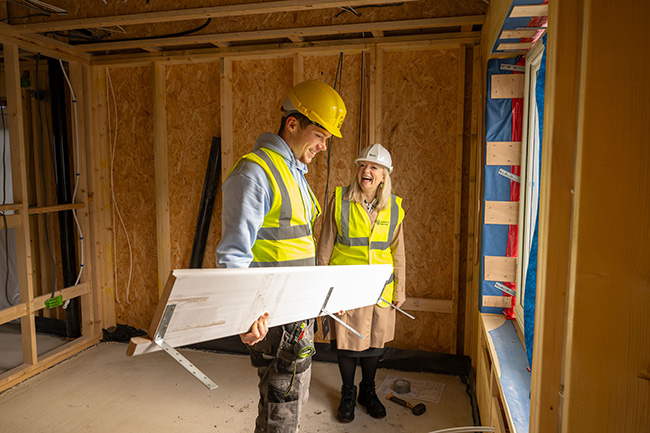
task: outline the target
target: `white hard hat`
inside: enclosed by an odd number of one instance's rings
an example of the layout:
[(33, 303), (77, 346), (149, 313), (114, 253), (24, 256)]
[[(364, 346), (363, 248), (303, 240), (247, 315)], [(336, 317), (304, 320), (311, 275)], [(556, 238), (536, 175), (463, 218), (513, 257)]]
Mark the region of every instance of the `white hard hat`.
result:
[(389, 151), (380, 144), (376, 142), (375, 144), (367, 146), (363, 149), (355, 161), (357, 164), (361, 161), (365, 161), (372, 162), (376, 163), (388, 169), (389, 174), (393, 172), (392, 161)]

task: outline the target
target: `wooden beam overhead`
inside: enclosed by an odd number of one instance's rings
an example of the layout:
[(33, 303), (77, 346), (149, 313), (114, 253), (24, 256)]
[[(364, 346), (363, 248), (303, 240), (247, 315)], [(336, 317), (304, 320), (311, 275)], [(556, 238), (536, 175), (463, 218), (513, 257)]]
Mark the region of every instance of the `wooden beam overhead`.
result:
[(408, 30), (415, 30), (462, 26), (468, 24), (479, 24), (483, 22), (483, 15), (473, 16), (438, 18), (347, 24), (328, 26), (306, 27), (287, 29), (277, 29), (257, 31), (196, 35), (155, 39), (114, 41), (80, 45), (75, 48), (80, 52), (86, 52), (125, 49), (200, 44), (211, 44), (236, 41), (244, 41), (272, 39), (288, 39), (320, 36), (327, 35), (358, 34), (362, 32)]
[(17, 45), (18, 48), (34, 53), (40, 53), (46, 56), (56, 58), (60, 58), (67, 61), (78, 61), (87, 64), (90, 56), (84, 53), (81, 53), (73, 47), (55, 39), (39, 35), (33, 35), (19, 34), (11, 25), (0, 23), (0, 43), (8, 43)]
[(91, 57), (91, 65), (96, 66), (123, 66), (146, 65), (152, 61), (163, 61), (167, 64), (175, 64), (203, 62), (213, 61), (220, 58), (261, 58), (286, 57), (296, 53), (302, 53), (306, 55), (313, 55), (329, 53), (336, 54), (340, 52), (349, 53), (356, 53), (379, 44), (386, 50), (402, 48), (407, 45), (414, 49), (457, 48), (459, 44), (477, 44), (480, 39), (480, 31), (469, 33), (448, 33), (396, 36), (381, 38), (363, 38), (280, 44), (268, 44), (227, 47), (216, 50), (212, 48), (202, 48), (190, 50), (173, 50), (156, 53), (138, 53), (102, 55), (95, 55)]
[[(380, 5), (394, 2), (394, 0), (313, 0), (307, 2), (303, 0), (285, 0), (278, 1), (244, 4), (239, 4), (199, 8), (153, 12), (134, 14), (48, 22), (10, 26), (18, 33), (38, 33), (86, 28), (134, 25), (213, 18), (275, 13), (304, 11), (335, 8), (346, 6), (354, 7), (372, 5)], [(400, 0), (401, 3), (414, 1), (418, 0)]]

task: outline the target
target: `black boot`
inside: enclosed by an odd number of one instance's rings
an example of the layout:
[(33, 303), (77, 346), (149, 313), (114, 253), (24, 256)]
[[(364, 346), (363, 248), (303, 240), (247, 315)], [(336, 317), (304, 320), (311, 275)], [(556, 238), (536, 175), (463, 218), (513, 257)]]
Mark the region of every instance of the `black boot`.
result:
[(375, 391), (375, 383), (373, 382), (367, 384), (362, 381), (360, 384), (358, 402), (367, 409), (369, 415), (375, 418), (381, 418), (385, 417), (386, 413), (385, 407), (380, 401)]
[(340, 406), (339, 404), (337, 414), (337, 418), (340, 422), (347, 423), (351, 422), (354, 418), (355, 402), (357, 394), (357, 386), (352, 386), (342, 385)]

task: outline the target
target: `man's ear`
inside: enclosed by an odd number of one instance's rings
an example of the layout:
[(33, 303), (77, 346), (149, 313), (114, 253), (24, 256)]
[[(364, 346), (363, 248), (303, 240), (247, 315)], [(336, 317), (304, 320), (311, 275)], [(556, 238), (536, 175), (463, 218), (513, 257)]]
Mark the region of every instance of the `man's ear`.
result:
[(289, 115), (286, 120), (285, 127), (288, 131), (293, 132), (299, 127), (299, 123), (296, 117), (291, 115)]

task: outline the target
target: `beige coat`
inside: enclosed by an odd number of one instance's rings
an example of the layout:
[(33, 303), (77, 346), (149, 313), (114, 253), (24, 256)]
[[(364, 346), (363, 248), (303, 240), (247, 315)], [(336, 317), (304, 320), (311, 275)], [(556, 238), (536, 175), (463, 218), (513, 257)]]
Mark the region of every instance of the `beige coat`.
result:
[[(371, 348), (383, 348), (385, 343), (394, 339), (395, 317), (395, 310), (388, 306), (384, 308), (374, 305), (346, 312), (339, 318), (366, 337), (362, 339), (352, 333), (336, 322), (330, 319), (331, 335), (332, 340), (336, 339), (338, 349), (346, 350), (361, 351)], [(335, 196), (333, 195), (329, 202), (328, 208), (324, 216), (325, 219), (318, 244), (317, 255), (318, 265), (329, 265), (337, 234), (337, 228), (335, 218)], [(395, 282), (395, 301), (405, 301), (405, 261), (403, 227), (403, 223), (398, 226), (390, 243), (393, 259)], [(367, 214), (373, 227), (379, 211), (374, 210), (372, 214)]]

